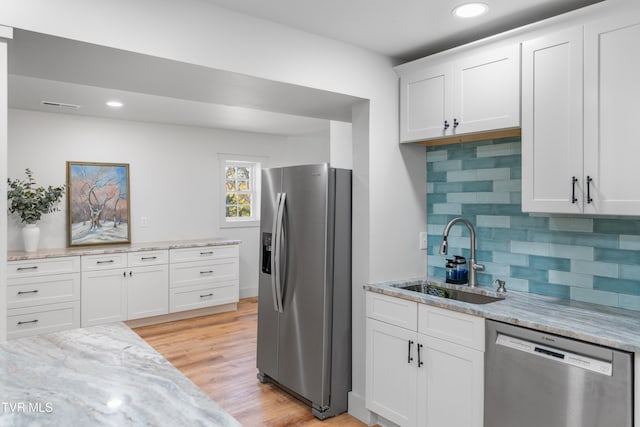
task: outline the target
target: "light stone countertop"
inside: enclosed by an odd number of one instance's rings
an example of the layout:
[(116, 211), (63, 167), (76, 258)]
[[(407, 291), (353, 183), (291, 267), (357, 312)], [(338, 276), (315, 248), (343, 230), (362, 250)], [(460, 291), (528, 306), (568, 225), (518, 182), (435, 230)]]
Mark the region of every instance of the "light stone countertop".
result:
[(401, 289), (398, 286), (420, 283), (427, 283), (450, 288), (463, 288), (467, 291), (489, 295), (497, 296), (492, 287), (481, 287), (474, 289), (463, 286), (445, 284), (441, 281), (423, 277), (363, 285), (365, 290), (410, 300), (426, 304), (508, 323), (632, 352), (640, 352), (640, 312), (557, 298), (510, 290), (508, 283), (505, 300), (486, 304), (473, 304), (419, 293)]
[(0, 345), (0, 426), (158, 426), (194, 426), (239, 427), (239, 423), (223, 410), (162, 356), (123, 323), (103, 325), (11, 340)]
[(8, 261), (13, 261), (60, 257), (117, 253), (137, 251), (146, 251), (176, 249), (199, 247), (234, 245), (242, 244), (241, 240), (218, 238), (210, 238), (206, 239), (182, 240), (159, 242), (153, 242), (110, 245), (84, 246), (78, 247), (47, 249), (42, 249), (35, 252), (13, 251), (8, 251)]

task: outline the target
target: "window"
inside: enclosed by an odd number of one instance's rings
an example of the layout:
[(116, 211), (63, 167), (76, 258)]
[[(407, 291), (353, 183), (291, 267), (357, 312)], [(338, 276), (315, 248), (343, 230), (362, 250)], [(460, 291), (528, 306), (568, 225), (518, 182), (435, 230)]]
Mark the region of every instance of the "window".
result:
[(260, 180), (261, 166), (266, 160), (237, 155), (220, 155), (220, 163), (222, 187), (222, 198), (221, 227), (243, 227), (259, 225), (260, 195)]

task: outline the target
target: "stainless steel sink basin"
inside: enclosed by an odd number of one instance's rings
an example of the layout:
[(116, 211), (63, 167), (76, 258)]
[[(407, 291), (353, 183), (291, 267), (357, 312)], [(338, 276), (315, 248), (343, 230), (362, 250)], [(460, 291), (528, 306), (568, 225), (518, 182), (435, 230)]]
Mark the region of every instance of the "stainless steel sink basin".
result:
[(401, 286), (398, 288), (444, 298), (456, 300), (474, 304), (486, 304), (503, 300), (504, 298), (480, 294), (457, 289), (453, 289), (427, 284), (412, 284), (414, 285)]

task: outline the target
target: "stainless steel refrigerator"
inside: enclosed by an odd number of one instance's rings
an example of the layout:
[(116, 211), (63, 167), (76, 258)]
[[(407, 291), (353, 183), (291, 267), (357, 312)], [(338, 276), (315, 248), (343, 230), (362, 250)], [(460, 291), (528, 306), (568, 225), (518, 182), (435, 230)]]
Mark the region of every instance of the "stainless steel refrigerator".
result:
[(262, 174), (261, 231), (257, 351), (258, 379), (262, 382), (271, 382), (311, 405), (312, 412), (320, 420), (347, 411), (347, 395), (351, 388), (351, 171), (333, 168), (326, 164), (263, 169)]

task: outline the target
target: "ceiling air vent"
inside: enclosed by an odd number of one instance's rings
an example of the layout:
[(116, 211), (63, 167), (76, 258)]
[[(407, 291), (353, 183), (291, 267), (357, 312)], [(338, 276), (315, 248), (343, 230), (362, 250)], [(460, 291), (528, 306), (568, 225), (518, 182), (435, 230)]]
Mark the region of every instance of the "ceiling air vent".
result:
[(79, 105), (66, 103), (51, 101), (46, 101), (44, 100), (40, 103), (45, 106), (52, 107), (67, 109), (78, 109), (82, 107)]

